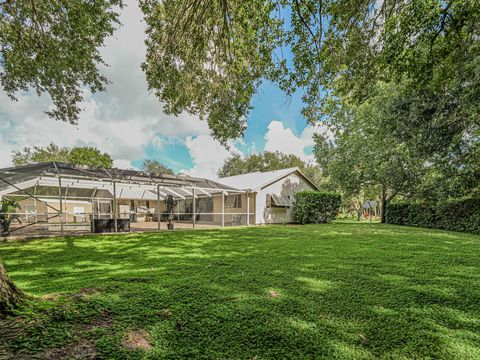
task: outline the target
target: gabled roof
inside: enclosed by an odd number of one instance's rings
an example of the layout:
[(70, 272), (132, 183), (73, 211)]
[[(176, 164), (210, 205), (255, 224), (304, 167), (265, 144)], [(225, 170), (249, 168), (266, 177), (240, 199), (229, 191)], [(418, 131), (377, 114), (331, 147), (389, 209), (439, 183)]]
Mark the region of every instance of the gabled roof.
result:
[(293, 167), (284, 169), (265, 172), (255, 172), (234, 176), (219, 178), (215, 180), (215, 181), (234, 188), (247, 190), (258, 191), (271, 184), (293, 173), (298, 173), (318, 191), (318, 187), (309, 179), (304, 175), (298, 167)]

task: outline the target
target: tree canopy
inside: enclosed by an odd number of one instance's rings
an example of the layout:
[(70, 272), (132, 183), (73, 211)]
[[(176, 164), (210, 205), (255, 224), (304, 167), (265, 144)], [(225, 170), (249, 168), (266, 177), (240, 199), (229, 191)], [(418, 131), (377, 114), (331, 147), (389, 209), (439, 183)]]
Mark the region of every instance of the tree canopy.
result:
[(175, 175), (174, 171), (163, 164), (160, 161), (156, 160), (145, 159), (142, 164), (142, 170), (149, 174), (153, 174), (158, 175), (164, 174)]
[(318, 185), (322, 183), (323, 179), (321, 171), (319, 167), (313, 164), (307, 163), (301, 160), (298, 156), (291, 154), (285, 154), (277, 151), (273, 152), (266, 151), (266, 152), (259, 154), (253, 154), (246, 157), (236, 154), (226, 160), (217, 173), (219, 177), (225, 177), (239, 175), (252, 172), (263, 172), (283, 169), (293, 167), (297, 167), (311, 180)]
[(39, 95), (46, 93), (51, 97), (54, 107), (46, 112), (53, 118), (75, 124), (77, 123), (80, 110), (79, 103), (82, 99), (85, 88), (93, 92), (104, 90), (108, 81), (100, 72), (98, 66), (105, 63), (100, 55), (99, 48), (104, 45), (105, 38), (112, 35), (118, 23), (118, 12), (122, 5), (122, 0), (106, 0), (86, 1), (68, 0), (22, 1), (2, 0), (0, 4), (0, 85), (10, 98), (15, 99), (19, 92), (32, 90)]
[(334, 184), (342, 191), (346, 198), (357, 197), (360, 193), (372, 195), (376, 192), (381, 198), (383, 207), (397, 195), (407, 195), (415, 187), (426, 167), (426, 157), (415, 156), (410, 148), (390, 131), (388, 127), (389, 122), (397, 120), (390, 111), (392, 105), (399, 95), (399, 89), (396, 85), (381, 84), (374, 90), (376, 95), (360, 105), (353, 105), (346, 102), (342, 103), (342, 111), (336, 111), (337, 120), (343, 125), (336, 131), (335, 141), (329, 143), (318, 134), (315, 139), (314, 154)]
[(12, 154), (12, 163), (17, 166), (35, 163), (53, 161), (64, 162), (77, 165), (83, 165), (95, 168), (111, 168), (113, 164), (111, 156), (106, 153), (102, 153), (99, 149), (92, 147), (76, 147), (72, 148), (64, 147), (60, 147), (53, 143), (51, 143), (45, 147), (34, 147), (32, 148), (26, 147), (21, 151), (14, 151)]
[(369, 99), (358, 105), (343, 101), (331, 119), (337, 125), (334, 142), (329, 142), (319, 135), (315, 136), (314, 155), (333, 185), (341, 190), (345, 198), (364, 201), (369, 198), (381, 198), (384, 207), (397, 195), (408, 198), (436, 201), (478, 194), (480, 187), (480, 156), (479, 158), (480, 140), (478, 134), (465, 135), (461, 124), (446, 124), (439, 118), (444, 110), (437, 109), (446, 103), (430, 97), (423, 91), (412, 91), (408, 84), (391, 84), (379, 83), (372, 91)]
[[(455, 126), (459, 135), (473, 136), (478, 129), (480, 106), (478, 101), (479, 83), (480, 6), (476, 0), (428, 0), (408, 1), (346, 0), (253, 0), (249, 1), (141, 0), (139, 4), (145, 18), (147, 54), (142, 67), (146, 75), (148, 86), (158, 97), (167, 113), (178, 114), (183, 111), (196, 114), (207, 121), (214, 137), (224, 143), (243, 134), (254, 94), (264, 79), (273, 81), (289, 94), (300, 88), (304, 90), (304, 117), (311, 122), (329, 122), (343, 99), (357, 105), (367, 100), (378, 82), (408, 84), (409, 91), (423, 93), (426, 102), (435, 101), (435, 110), (427, 107), (419, 114), (422, 122), (409, 124), (425, 128)], [(55, 118), (75, 123), (78, 118), (82, 89), (87, 86), (92, 91), (104, 90), (107, 81), (97, 68), (103, 61), (98, 50), (117, 25), (123, 0), (79, 1), (20, 1), (0, 0), (0, 70), (1, 86), (12, 99), (20, 91), (31, 89), (40, 94), (49, 93), (55, 106), (49, 113)]]
[[(359, 104), (366, 100), (379, 81), (398, 83), (408, 78), (411, 89), (424, 90), (435, 96), (447, 93), (453, 98), (458, 96), (467, 99), (477, 91), (480, 32), (478, 1), (448, 0), (391, 1), (361, 0), (258, 0), (245, 2), (213, 1), (208, 2), (167, 0), (142, 0), (141, 4), (147, 24), (147, 57), (143, 66), (149, 86), (164, 104), (166, 112), (177, 113), (185, 110), (207, 119), (214, 136), (222, 141), (240, 136), (245, 128), (245, 119), (250, 109), (250, 100), (264, 78), (273, 81), (289, 94), (299, 87), (305, 90), (303, 115), (311, 122), (328, 121), (331, 113), (337, 110), (339, 97), (348, 98), (349, 102)], [(478, 112), (478, 105), (471, 103), (468, 109), (470, 116), (465, 119), (463, 129), (468, 130), (473, 121), (479, 124), (471, 110)]]

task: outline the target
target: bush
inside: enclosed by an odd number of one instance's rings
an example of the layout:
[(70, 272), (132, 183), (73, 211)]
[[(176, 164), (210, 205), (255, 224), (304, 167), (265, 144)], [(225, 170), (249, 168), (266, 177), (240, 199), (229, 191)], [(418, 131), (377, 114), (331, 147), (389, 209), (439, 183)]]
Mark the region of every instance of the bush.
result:
[(430, 228), (436, 228), (448, 230), (480, 234), (480, 199), (472, 198), (457, 200), (434, 204), (427, 204), (408, 202), (389, 204), (386, 209), (386, 222), (392, 224), (415, 226)]
[(295, 194), (295, 202), (294, 213), (295, 221), (302, 224), (311, 223), (327, 223), (332, 221), (337, 215), (339, 211), (341, 203), (341, 195), (334, 193), (328, 193), (312, 191), (305, 191), (303, 192), (299, 192)]

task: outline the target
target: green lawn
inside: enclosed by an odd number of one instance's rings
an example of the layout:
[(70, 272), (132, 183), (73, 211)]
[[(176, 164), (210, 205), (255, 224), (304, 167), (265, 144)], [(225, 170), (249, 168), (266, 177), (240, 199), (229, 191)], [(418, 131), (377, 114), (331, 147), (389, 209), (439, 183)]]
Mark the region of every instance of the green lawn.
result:
[(419, 358), (452, 359), (480, 359), (480, 236), (378, 224), (338, 222), (330, 225), (276, 226), (216, 230), (49, 239), (0, 245), (0, 255), (16, 284), (31, 294), (43, 298), (21, 312), (21, 321), (11, 322), (19, 331), (4, 337), (9, 352), (27, 352), (35, 350), (47, 358), (120, 358), (297, 359), (371, 359), (375, 358), (396, 359)]

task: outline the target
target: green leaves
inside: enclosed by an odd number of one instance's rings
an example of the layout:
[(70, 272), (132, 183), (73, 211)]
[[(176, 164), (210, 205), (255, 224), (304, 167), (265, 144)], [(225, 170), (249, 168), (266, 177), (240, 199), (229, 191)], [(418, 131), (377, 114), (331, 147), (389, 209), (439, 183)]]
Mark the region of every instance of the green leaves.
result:
[(294, 216), (296, 221), (302, 224), (313, 223), (328, 223), (335, 219), (339, 211), (341, 203), (341, 197), (339, 194), (318, 192), (314, 191), (305, 191), (303, 192), (296, 192), (295, 197)]
[[(305, 91), (303, 115), (311, 122), (335, 120), (339, 100), (359, 105), (371, 98), (379, 81), (394, 84), (409, 83), (410, 91), (428, 90), (435, 96), (455, 93), (455, 98), (470, 97), (475, 88), (471, 80), (478, 77), (474, 64), (478, 61), (480, 28), (478, 20), (480, 9), (476, 1), (451, 0), (447, 2), (427, 0), (407, 2), (332, 0), (258, 0), (246, 2), (179, 0), (145, 0), (140, 2), (148, 26), (147, 57), (143, 67), (150, 87), (164, 104), (165, 111), (176, 114), (185, 111), (196, 114), (207, 120), (214, 136), (223, 142), (242, 135), (246, 125), (245, 120), (249, 112), (251, 99), (263, 78), (277, 83), (288, 95), (300, 87)], [(467, 105), (469, 124), (474, 121), (470, 116), (479, 112), (471, 105)]]
[(246, 127), (246, 118), (251, 108), (250, 101), (270, 63), (273, 49), (279, 38), (281, 22), (268, 16), (273, 9), (273, 2), (260, 0), (244, 2), (233, 2), (225, 0), (215, 1), (142, 0), (140, 5), (144, 13), (147, 26), (147, 51), (146, 60), (142, 66), (147, 78), (149, 89), (153, 90), (164, 106), (164, 111), (171, 114), (178, 114), (184, 111), (194, 114), (207, 121), (214, 137), (225, 144), (227, 140), (241, 136)]
[(108, 80), (98, 71), (98, 66), (103, 63), (99, 50), (107, 36), (111, 36), (118, 22), (118, 9), (122, 7), (122, 0), (76, 1), (78, 0), (44, 1), (30, 0), (32, 1), (7, 1), (0, 3), (0, 82), (4, 91), (14, 100), (18, 92), (32, 90), (39, 95), (46, 93), (51, 97), (54, 108), (45, 112), (55, 119), (76, 124), (81, 110), (77, 105), (83, 98), (83, 91), (87, 88), (93, 92), (104, 90)]
[(402, 225), (417, 226), (431, 228), (437, 228), (454, 231), (470, 232), (480, 234), (480, 199), (476, 198), (468, 198), (451, 201), (446, 201), (434, 203), (402, 202), (388, 205), (386, 213), (386, 219), (388, 223)]
[(35, 163), (54, 161), (87, 166), (97, 168), (111, 168), (113, 164), (113, 161), (108, 153), (102, 153), (99, 149), (92, 147), (77, 147), (71, 148), (64, 147), (60, 148), (55, 143), (51, 143), (47, 146), (42, 148), (43, 147), (24, 148), (23, 151), (17, 151), (13, 152), (12, 159), (13, 164), (17, 166)]
[(174, 174), (173, 170), (169, 168), (160, 162), (156, 160), (152, 160), (146, 159), (143, 162), (142, 167), (143, 171), (144, 171), (149, 174), (154, 174), (158, 175), (165, 174), (174, 175)]

